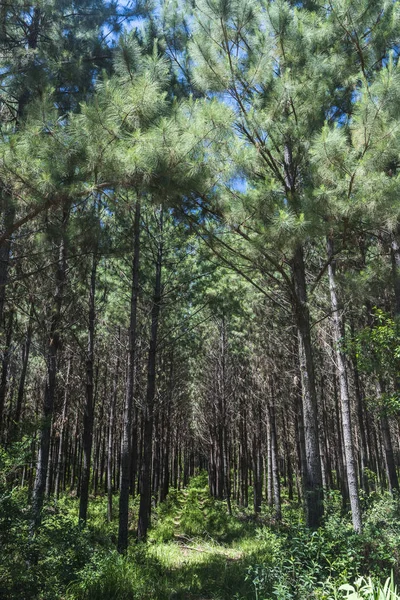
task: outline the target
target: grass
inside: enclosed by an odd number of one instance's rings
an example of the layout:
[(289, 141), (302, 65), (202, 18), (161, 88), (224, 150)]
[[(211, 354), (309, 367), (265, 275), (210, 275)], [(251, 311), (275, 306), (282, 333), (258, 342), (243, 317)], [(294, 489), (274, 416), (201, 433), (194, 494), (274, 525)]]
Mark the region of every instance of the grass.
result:
[(259, 524), (244, 514), (228, 515), (224, 502), (217, 502), (209, 497), (206, 484), (202, 477), (191, 483), (187, 490), (172, 492), (167, 502), (157, 508), (147, 544), (132, 544), (127, 557), (123, 558), (113, 553), (94, 561), (84, 567), (78, 576), (78, 581), (69, 587), (69, 597), (81, 600), (104, 600), (114, 598), (120, 600), (233, 600), (254, 600), (254, 585), (247, 577), (249, 567), (257, 562), (269, 563), (274, 558), (269, 541), (258, 539), (256, 533)]
[[(106, 523), (106, 498), (91, 498), (87, 527), (82, 528), (78, 522), (78, 499), (66, 496), (47, 506), (42, 526), (34, 540), (29, 541), (24, 496), (17, 491), (7, 499), (7, 513), (0, 514), (0, 540), (3, 550), (0, 560), (0, 596), (12, 600), (315, 600), (341, 600), (347, 596), (343, 585), (353, 585), (361, 575), (376, 586), (394, 572), (395, 580), (399, 581), (400, 529), (400, 502), (388, 495), (369, 497), (364, 516), (365, 531), (361, 537), (353, 533), (349, 516), (340, 513), (341, 500), (337, 494), (327, 495), (325, 526), (314, 532), (304, 527), (300, 508), (285, 502), (283, 506), (283, 522), (278, 525), (271, 519), (267, 509), (257, 520), (248, 512), (237, 509), (229, 516), (225, 503), (216, 501), (209, 497), (205, 479), (200, 477), (192, 481), (188, 489), (178, 491), (172, 490), (168, 500), (153, 511), (153, 523), (147, 543), (135, 543), (133, 527), (128, 555), (123, 557), (116, 552), (117, 521)], [(130, 521), (136, 523), (138, 502), (131, 500)], [(363, 598), (395, 598), (374, 594)], [(37, 558), (34, 564), (30, 557), (33, 552)]]
[(193, 538), (184, 543), (170, 542), (150, 546), (149, 555), (154, 557), (168, 575), (168, 586), (173, 593), (172, 597), (178, 599), (213, 599), (254, 598), (253, 586), (246, 580), (247, 569), (253, 563), (256, 557), (260, 558), (262, 553), (255, 539), (246, 538), (231, 545), (222, 545), (212, 541), (199, 538)]

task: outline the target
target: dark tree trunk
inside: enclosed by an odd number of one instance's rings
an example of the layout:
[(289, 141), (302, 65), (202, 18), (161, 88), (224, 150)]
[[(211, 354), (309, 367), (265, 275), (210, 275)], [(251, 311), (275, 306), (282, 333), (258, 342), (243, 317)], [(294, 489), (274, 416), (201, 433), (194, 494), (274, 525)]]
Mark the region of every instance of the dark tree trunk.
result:
[(30, 349), (32, 337), (34, 307), (34, 306), (33, 301), (31, 303), (28, 326), (27, 329), (25, 342), (23, 347), (22, 358), (22, 365), (18, 389), (17, 399), (14, 418), (15, 426), (19, 426), (18, 425), (21, 419), (21, 415), (22, 411), (25, 387), (26, 378), (29, 360)]
[[(356, 403), (358, 423), (359, 439), (360, 465), (360, 484), (363, 490), (369, 495), (369, 482), (366, 470), (369, 466), (369, 456), (366, 431), (365, 430), (366, 422), (364, 426), (364, 413), (363, 400), (358, 369), (357, 358), (355, 352), (352, 352), (351, 361), (353, 372), (354, 388)], [(355, 335), (354, 324), (351, 320), (351, 335), (354, 340)]]
[(6, 328), (6, 334), (5, 345), (1, 363), (2, 367), (0, 382), (0, 441), (1, 439), (2, 428), (3, 422), (3, 415), (4, 411), (7, 388), (8, 376), (11, 354), (11, 346), (13, 326), (14, 315), (13, 311), (10, 311), (8, 320)]
[(151, 479), (153, 419), (154, 407), (154, 402), (156, 387), (156, 371), (157, 339), (162, 289), (161, 284), (162, 258), (163, 249), (162, 236), (162, 210), (161, 208), (160, 221), (160, 238), (158, 242), (155, 284), (151, 320), (151, 330), (148, 360), (148, 371), (146, 400), (144, 412), (143, 453), (141, 469), (140, 500), (138, 526), (137, 534), (140, 541), (146, 539), (148, 529), (150, 520), (151, 506)]
[(89, 495), (89, 490), (91, 466), (91, 457), (93, 437), (94, 413), (94, 349), (95, 327), (96, 310), (95, 299), (96, 288), (97, 266), (98, 260), (96, 251), (93, 256), (91, 274), (89, 296), (88, 335), (88, 343), (86, 361), (86, 400), (84, 409), (83, 428), (82, 442), (83, 448), (83, 466), (81, 474), (79, 517), (80, 521), (86, 523)]
[(160, 488), (160, 502), (165, 500), (169, 491), (170, 467), (169, 463), (170, 459), (171, 433), (171, 411), (173, 395), (173, 369), (174, 365), (173, 358), (171, 354), (170, 363), (170, 367), (168, 383), (168, 392), (166, 410), (164, 410), (162, 415), (163, 421), (164, 441), (165, 444), (162, 459), (163, 463), (162, 472), (162, 480)]
[(64, 448), (64, 439), (67, 420), (67, 410), (70, 380), (72, 364), (71, 354), (68, 359), (68, 364), (65, 382), (63, 403), (60, 428), (58, 452), (54, 490), (55, 499), (59, 499), (60, 484), (64, 476), (65, 463)]
[(69, 209), (64, 209), (62, 220), (62, 230), (56, 274), (56, 286), (53, 301), (53, 309), (51, 319), (47, 357), (47, 378), (42, 413), (42, 422), (40, 427), (39, 450), (37, 459), (36, 474), (32, 498), (32, 512), (31, 531), (32, 535), (40, 524), (46, 484), (51, 434), (51, 423), (55, 401), (57, 369), (57, 359), (60, 342), (61, 309), (63, 302), (64, 289), (66, 280), (66, 231), (69, 215)]
[(306, 469), (306, 452), (305, 445), (304, 424), (303, 409), (301, 385), (300, 386), (299, 377), (296, 376), (294, 384), (295, 386), (295, 397), (296, 419), (297, 423), (296, 430), (296, 439), (298, 463), (298, 473), (299, 471), (301, 485), (298, 485), (299, 499), (305, 500), (305, 491), (307, 474)]
[(253, 501), (254, 511), (257, 515), (261, 510), (263, 483), (263, 465), (261, 448), (262, 440), (262, 412), (261, 401), (257, 399), (254, 427), (255, 430), (253, 436)]
[(320, 525), (324, 510), (323, 505), (322, 475), (321, 470), (318, 433), (317, 414), (317, 405), (313, 357), (311, 340), (309, 311), (307, 301), (305, 270), (303, 248), (299, 245), (296, 250), (292, 265), (295, 288), (295, 296), (293, 304), (295, 321), (297, 328), (299, 348), (299, 357), (302, 387), (302, 395), (306, 460), (305, 469), (306, 476), (305, 487), (305, 497), (306, 519), (307, 526), (315, 528)]
[(111, 397), (110, 406), (108, 429), (107, 458), (107, 517), (109, 523), (113, 520), (113, 487), (112, 482), (113, 460), (114, 430), (115, 413), (118, 391), (119, 370), (120, 366), (119, 347), (117, 350), (118, 353), (115, 368), (113, 388), (113, 392)]
[(131, 463), (131, 456), (132, 414), (134, 391), (135, 365), (137, 328), (137, 310), (139, 291), (139, 276), (140, 228), (140, 202), (138, 198), (136, 201), (134, 221), (134, 248), (132, 268), (132, 280), (129, 337), (129, 346), (127, 384), (124, 409), (121, 454), (121, 475), (120, 488), (119, 511), (118, 550), (121, 553), (126, 552), (128, 545), (128, 518), (130, 485)]
[[(6, 290), (10, 258), (11, 246), (11, 236), (6, 239), (6, 241), (0, 245), (0, 332), (3, 325), (5, 300), (6, 298)], [(3, 231), (7, 231), (13, 224), (15, 215), (15, 207), (7, 191), (3, 189), (0, 192), (0, 213), (4, 214), (2, 226)]]
[(283, 411), (282, 418), (283, 432), (284, 446), (286, 457), (287, 480), (288, 486), (288, 499), (293, 501), (293, 474), (292, 457), (290, 440), (289, 435), (289, 431), (288, 424), (290, 424), (289, 416), (288, 411), (286, 405)]

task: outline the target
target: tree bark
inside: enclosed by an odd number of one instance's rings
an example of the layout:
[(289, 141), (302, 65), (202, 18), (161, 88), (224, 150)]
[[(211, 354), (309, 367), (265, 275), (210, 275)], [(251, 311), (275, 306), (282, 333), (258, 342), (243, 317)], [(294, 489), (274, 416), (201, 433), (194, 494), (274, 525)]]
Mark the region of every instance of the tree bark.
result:
[(79, 519), (84, 523), (86, 522), (89, 496), (89, 489), (91, 466), (91, 457), (93, 437), (94, 413), (94, 349), (95, 327), (96, 310), (95, 301), (97, 269), (98, 258), (96, 249), (93, 255), (90, 284), (89, 297), (88, 336), (88, 341), (86, 363), (86, 400), (84, 409), (83, 430), (82, 442), (83, 446), (83, 466), (81, 474), (80, 500), (79, 511)]
[(60, 343), (61, 308), (63, 303), (64, 289), (66, 281), (67, 252), (66, 245), (66, 231), (69, 215), (69, 208), (64, 208), (62, 219), (62, 228), (56, 274), (56, 286), (53, 298), (53, 307), (50, 326), (47, 356), (47, 377), (42, 412), (42, 420), (39, 437), (39, 449), (36, 468), (36, 474), (32, 498), (32, 508), (31, 531), (32, 536), (40, 524), (46, 483), (51, 433), (51, 423), (55, 401), (57, 370), (57, 360)]
[(269, 416), (270, 435), (271, 453), (271, 470), (272, 480), (273, 502), (276, 520), (281, 520), (281, 507), (280, 484), (279, 473), (277, 440), (275, 406), (275, 392), (273, 380), (271, 375), (270, 384), (270, 399), (268, 408)]
[(115, 412), (118, 393), (118, 386), (120, 362), (119, 353), (119, 347), (117, 350), (118, 353), (115, 368), (113, 391), (110, 404), (110, 408), (108, 429), (107, 452), (107, 518), (110, 523), (113, 519), (113, 486), (112, 482), (113, 462), (114, 429)]
[(68, 358), (68, 364), (65, 382), (63, 403), (61, 419), (58, 452), (54, 490), (55, 499), (59, 499), (60, 483), (63, 480), (65, 464), (64, 449), (64, 440), (66, 424), (66, 417), (68, 400), (70, 379), (72, 364), (72, 357), (71, 354)]
[(156, 388), (156, 369), (157, 339), (162, 289), (161, 279), (163, 248), (162, 233), (163, 221), (162, 210), (161, 208), (160, 221), (160, 238), (158, 242), (154, 293), (151, 320), (151, 330), (148, 360), (148, 371), (146, 401), (144, 413), (143, 451), (141, 471), (140, 498), (139, 514), (137, 534), (139, 540), (146, 539), (148, 529), (150, 520), (151, 506), (151, 475), (152, 453), (152, 444), (154, 401)]
[(118, 550), (121, 553), (126, 552), (128, 545), (128, 517), (130, 484), (131, 462), (131, 457), (132, 413), (134, 394), (135, 362), (136, 352), (137, 322), (137, 309), (139, 293), (139, 266), (140, 262), (139, 258), (140, 248), (140, 202), (138, 197), (136, 201), (134, 220), (134, 248), (132, 268), (132, 281), (130, 315), (129, 344), (127, 383), (123, 420), (123, 426), (121, 450), (121, 471), (119, 513)]
[(1, 432), (2, 434), (3, 419), (3, 415), (4, 411), (7, 388), (8, 376), (11, 354), (11, 346), (13, 326), (14, 316), (14, 312), (10, 310), (8, 321), (6, 328), (6, 336), (4, 350), (1, 363), (2, 365), (2, 369), (0, 381), (0, 440), (2, 439)]
[[(8, 236), (2, 244), (0, 244), (0, 329), (2, 328), (3, 324), (5, 300), (6, 298), (6, 289), (7, 283), (11, 249), (11, 236)], [(15, 207), (7, 190), (1, 189), (0, 203), (1, 202), (0, 211), (3, 215), (3, 224), (2, 228), (5, 232), (12, 226), (15, 216)]]
[(297, 246), (292, 265), (295, 293), (293, 304), (294, 315), (297, 328), (299, 348), (299, 357), (302, 387), (302, 395), (306, 459), (305, 472), (306, 476), (305, 485), (305, 498), (306, 522), (308, 527), (316, 528), (320, 525), (324, 510), (323, 502), (322, 474), (321, 469), (318, 434), (316, 390), (315, 386), (314, 365), (311, 340), (309, 311), (307, 303), (307, 297), (304, 258), (302, 246)]
[(336, 363), (339, 379), (341, 413), (343, 433), (348, 490), (350, 499), (353, 527), (357, 533), (361, 533), (362, 529), (362, 521), (357, 474), (356, 462), (353, 438), (350, 400), (348, 388), (348, 380), (345, 356), (340, 346), (344, 340), (345, 333), (343, 319), (343, 314), (339, 302), (337, 292), (335, 274), (335, 262), (332, 260), (334, 252), (333, 242), (332, 238), (328, 238), (327, 247), (329, 263), (328, 268), (329, 285), (331, 302), (332, 318), (336, 358)]
[(20, 421), (23, 403), (26, 377), (27, 373), (32, 335), (33, 323), (34, 305), (33, 300), (31, 303), (28, 326), (27, 329), (25, 342), (23, 347), (22, 360), (22, 365), (18, 389), (17, 399), (14, 417), (14, 428), (17, 427)]

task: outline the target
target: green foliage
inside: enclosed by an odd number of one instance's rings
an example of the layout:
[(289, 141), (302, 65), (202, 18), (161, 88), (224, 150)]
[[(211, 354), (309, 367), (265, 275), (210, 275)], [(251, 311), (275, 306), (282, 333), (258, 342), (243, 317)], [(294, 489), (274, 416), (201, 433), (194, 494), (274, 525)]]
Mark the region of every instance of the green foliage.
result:
[[(329, 494), (324, 527), (312, 532), (300, 524), (298, 510), (284, 506), (282, 525), (277, 529), (267, 526), (268, 518), (263, 516), (255, 520), (242, 513), (228, 514), (224, 503), (212, 500), (208, 494), (206, 473), (193, 480), (187, 489), (172, 491), (166, 502), (157, 507), (155, 523), (151, 531), (148, 544), (133, 544), (125, 558), (114, 551), (116, 523), (106, 523), (106, 498), (91, 499), (88, 527), (82, 528), (77, 519), (77, 499), (66, 496), (46, 506), (42, 526), (34, 538), (29, 539), (26, 505), (26, 492), (16, 489), (6, 495), (2, 487), (0, 583), (2, 591), (8, 600), (27, 599), (53, 600), (64, 598), (72, 600), (150, 600), (211, 598), (217, 600), (300, 600), (307, 598), (318, 600), (339, 600), (352, 592), (361, 600), (395, 600), (393, 582), (379, 586), (393, 570), (393, 581), (398, 577), (400, 526), (400, 501), (388, 494), (383, 496), (373, 495), (365, 500), (364, 531), (362, 535), (354, 534), (349, 519), (340, 513), (340, 498), (336, 493)], [(2, 468), (25, 461), (27, 441), (2, 454)], [(132, 503), (132, 515), (137, 510)]]
[(188, 487), (180, 491), (173, 490), (166, 501), (157, 508), (155, 522), (150, 535), (151, 539), (165, 542), (173, 539), (175, 534), (185, 536), (189, 538), (203, 537), (220, 541), (225, 541), (234, 537), (239, 525), (237, 519), (230, 517), (227, 511), (226, 503), (213, 499), (208, 493), (207, 474), (203, 474), (193, 479)]
[(346, 593), (345, 599), (350, 600), (399, 600), (400, 597), (397, 593), (397, 587), (394, 582), (393, 573), (390, 578), (388, 578), (383, 586), (377, 584), (369, 577), (368, 579), (364, 578), (359, 578), (354, 585), (346, 584), (340, 586), (339, 590)]
[[(249, 568), (248, 578), (253, 584), (260, 599), (278, 598), (280, 600), (291, 600), (307, 598), (330, 600), (341, 598), (340, 592), (350, 588), (339, 588), (357, 580), (360, 575), (371, 575), (374, 582), (385, 579), (390, 571), (398, 568), (399, 541), (400, 537), (399, 518), (399, 502), (388, 494), (387, 496), (371, 498), (369, 508), (366, 512), (364, 523), (364, 531), (362, 535), (355, 534), (348, 519), (340, 516), (336, 495), (327, 502), (327, 515), (324, 527), (312, 532), (303, 526), (291, 525), (276, 538), (278, 543), (271, 568), (270, 563), (254, 565)], [(390, 598), (390, 596), (379, 596), (383, 589), (376, 583), (372, 584), (375, 596), (359, 596), (359, 598)], [(269, 538), (272, 534), (267, 530), (260, 530), (262, 535), (266, 531)]]
[(366, 373), (374, 375), (376, 381), (380, 382), (380, 388), (383, 382), (390, 384), (392, 389), (381, 389), (378, 398), (374, 399), (374, 405), (389, 414), (396, 414), (400, 409), (400, 400), (397, 390), (397, 382), (400, 375), (400, 320), (392, 317), (380, 309), (374, 308), (374, 323), (370, 326), (364, 328), (356, 334), (355, 338), (346, 344), (347, 351), (355, 356), (360, 370)]
[(78, 600), (152, 600), (162, 585), (162, 572), (158, 563), (149, 556), (144, 546), (140, 545), (130, 550), (127, 556), (122, 556), (113, 550), (106, 553), (102, 552), (96, 552), (82, 570), (78, 572), (78, 581), (70, 585), (68, 589), (69, 597)]
[(356, 355), (360, 369), (369, 373), (374, 373), (383, 376), (387, 375), (392, 376), (396, 376), (400, 375), (400, 322), (389, 315), (380, 309), (374, 308), (374, 324), (365, 328), (357, 334), (354, 344)]

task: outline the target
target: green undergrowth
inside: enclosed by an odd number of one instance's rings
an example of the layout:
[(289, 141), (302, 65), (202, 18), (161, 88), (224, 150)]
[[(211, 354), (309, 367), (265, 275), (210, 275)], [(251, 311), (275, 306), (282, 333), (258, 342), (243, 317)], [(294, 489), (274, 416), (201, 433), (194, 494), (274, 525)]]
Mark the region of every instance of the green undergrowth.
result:
[[(0, 491), (0, 598), (7, 600), (174, 600), (334, 600), (348, 598), (352, 600), (395, 600), (395, 582), (399, 580), (400, 524), (400, 504), (389, 495), (376, 495), (364, 500), (364, 533), (360, 536), (353, 533), (348, 515), (342, 515), (339, 495), (332, 494), (328, 496), (324, 528), (312, 532), (303, 526), (300, 508), (284, 502), (282, 523), (276, 524), (267, 509), (255, 519), (250, 510), (236, 509), (229, 515), (225, 503), (209, 498), (205, 476), (193, 480), (186, 490), (172, 491), (166, 502), (153, 509), (153, 524), (147, 544), (134, 543), (134, 530), (127, 556), (120, 556), (116, 551), (117, 522), (106, 523), (106, 498), (91, 498), (87, 527), (83, 528), (78, 524), (78, 499), (67, 496), (46, 506), (42, 526), (33, 540), (29, 539), (26, 491), (16, 488), (6, 491), (4, 485)], [(134, 525), (137, 515), (137, 501), (131, 501), (131, 520)], [(382, 587), (392, 571), (394, 580)]]

